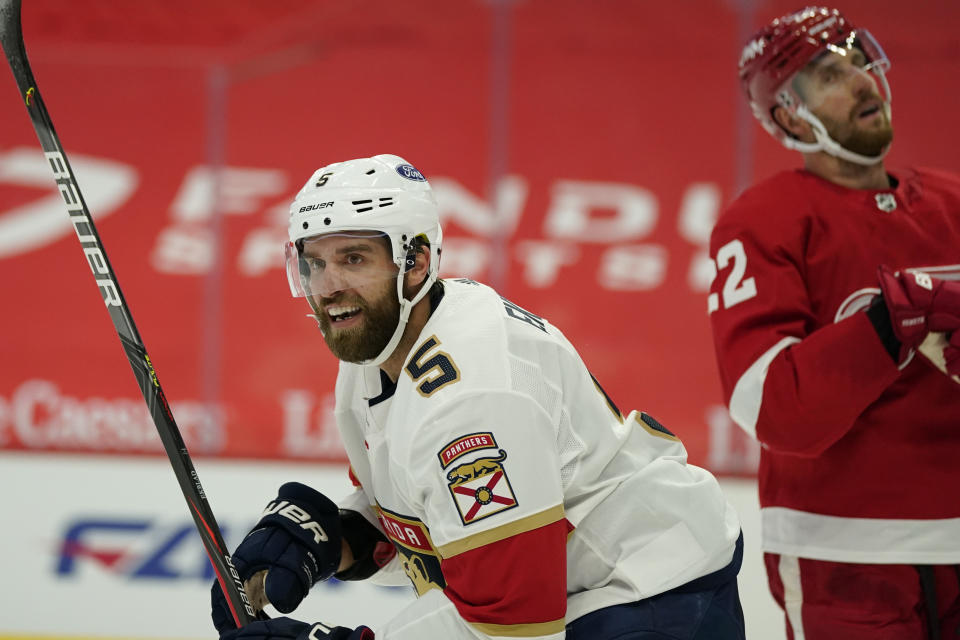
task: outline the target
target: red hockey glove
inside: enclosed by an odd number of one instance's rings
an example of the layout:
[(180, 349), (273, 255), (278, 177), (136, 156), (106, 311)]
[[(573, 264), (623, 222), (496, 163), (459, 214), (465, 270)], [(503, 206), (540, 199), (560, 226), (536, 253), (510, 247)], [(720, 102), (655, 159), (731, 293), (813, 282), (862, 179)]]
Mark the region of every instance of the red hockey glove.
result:
[(895, 272), (884, 266), (880, 266), (878, 276), (883, 297), (888, 309), (894, 333), (901, 344), (904, 352), (919, 346), (930, 331), (950, 333), (960, 328), (960, 282), (940, 280), (922, 272)]

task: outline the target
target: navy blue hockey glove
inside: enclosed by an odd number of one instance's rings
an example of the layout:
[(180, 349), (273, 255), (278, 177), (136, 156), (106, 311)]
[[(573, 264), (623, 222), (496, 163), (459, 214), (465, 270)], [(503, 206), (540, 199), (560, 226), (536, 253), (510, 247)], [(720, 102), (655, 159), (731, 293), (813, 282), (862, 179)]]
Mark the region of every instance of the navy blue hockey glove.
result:
[[(261, 570), (269, 570), (262, 587), (267, 600), (280, 612), (289, 613), (297, 607), (313, 585), (332, 576), (337, 570), (341, 556), (341, 533), (339, 509), (334, 503), (320, 493), (301, 483), (291, 482), (281, 486), (277, 498), (268, 504), (260, 521), (239, 545), (232, 558), (241, 579), (245, 582)], [(219, 583), (214, 581), (211, 592), (213, 624), (221, 634), (236, 627)], [(248, 585), (248, 592), (257, 589), (260, 585)], [(249, 593), (252, 602), (257, 602), (256, 593)]]
[(311, 624), (284, 617), (262, 621), (255, 621), (239, 629), (234, 629), (221, 634), (219, 640), (374, 640), (374, 634), (367, 626), (361, 626), (355, 629), (337, 626), (332, 628), (320, 623)]

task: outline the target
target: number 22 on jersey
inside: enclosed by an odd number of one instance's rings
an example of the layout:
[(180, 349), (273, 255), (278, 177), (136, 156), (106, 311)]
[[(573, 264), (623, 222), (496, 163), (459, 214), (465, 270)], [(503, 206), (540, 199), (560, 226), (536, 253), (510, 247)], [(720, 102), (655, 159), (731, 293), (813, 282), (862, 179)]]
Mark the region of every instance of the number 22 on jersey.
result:
[(757, 296), (757, 291), (755, 281), (753, 277), (744, 278), (747, 267), (747, 257), (742, 242), (738, 239), (734, 239), (721, 247), (717, 252), (715, 278), (733, 261), (732, 267), (726, 277), (720, 294), (716, 293), (711, 293), (708, 298), (708, 313), (712, 313), (720, 307), (721, 295), (724, 308), (728, 308)]

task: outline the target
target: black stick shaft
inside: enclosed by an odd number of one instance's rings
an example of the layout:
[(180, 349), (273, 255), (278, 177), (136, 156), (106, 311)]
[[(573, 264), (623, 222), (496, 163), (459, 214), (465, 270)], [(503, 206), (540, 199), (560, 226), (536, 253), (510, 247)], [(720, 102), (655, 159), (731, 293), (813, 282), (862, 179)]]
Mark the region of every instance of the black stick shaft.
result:
[(135, 325), (86, 204), (37, 87), (25, 52), (20, 18), (21, 0), (0, 0), (0, 41), (44, 153), (65, 203), (70, 218), (112, 321), (134, 373), (195, 523), (238, 626), (242, 626), (253, 620), (256, 615), (231, 560), (206, 496), (151, 362)]

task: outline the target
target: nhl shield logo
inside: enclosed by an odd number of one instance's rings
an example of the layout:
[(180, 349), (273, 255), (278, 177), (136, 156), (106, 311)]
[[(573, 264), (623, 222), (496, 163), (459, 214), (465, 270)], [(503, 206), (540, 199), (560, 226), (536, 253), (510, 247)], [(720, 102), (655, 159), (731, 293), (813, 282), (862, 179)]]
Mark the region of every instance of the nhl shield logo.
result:
[(875, 199), (877, 208), (888, 213), (894, 211), (897, 207), (897, 202), (894, 193), (879, 193), (875, 195)]
[(466, 525), (490, 516), (501, 511), (514, 507), (518, 504), (509, 481), (501, 463), (506, 459), (507, 453), (501, 448), (497, 457), (481, 457), (471, 462), (458, 465), (450, 469), (447, 475), (450, 491), (462, 521)]

